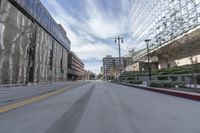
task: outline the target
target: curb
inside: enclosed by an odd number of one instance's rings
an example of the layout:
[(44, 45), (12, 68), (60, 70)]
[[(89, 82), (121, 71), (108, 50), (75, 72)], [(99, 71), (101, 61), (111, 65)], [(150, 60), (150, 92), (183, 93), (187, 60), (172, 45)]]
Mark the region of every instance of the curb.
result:
[(170, 95), (179, 97), (189, 99), (191, 100), (200, 101), (200, 94), (197, 93), (187, 92), (172, 90), (165, 89), (161, 88), (155, 88), (151, 87), (139, 86), (130, 84), (122, 83), (117, 83), (119, 84), (127, 86), (134, 87), (136, 88), (145, 90), (159, 93)]
[(64, 82), (60, 81), (58, 82), (44, 82), (34, 83), (20, 84), (7, 84), (1, 85), (0, 83), (0, 88), (3, 87), (15, 87), (26, 86), (30, 86), (43, 85), (51, 84), (58, 83), (71, 83), (68, 81), (62, 81)]
[(35, 83), (21, 84), (10, 84), (0, 85), (0, 87), (14, 87), (25, 86), (29, 86), (42, 85), (54, 83), (55, 82), (44, 82), (40, 83)]
[(27, 86), (24, 84), (6, 84), (4, 85), (0, 85), (0, 87), (14, 87), (23, 86)]

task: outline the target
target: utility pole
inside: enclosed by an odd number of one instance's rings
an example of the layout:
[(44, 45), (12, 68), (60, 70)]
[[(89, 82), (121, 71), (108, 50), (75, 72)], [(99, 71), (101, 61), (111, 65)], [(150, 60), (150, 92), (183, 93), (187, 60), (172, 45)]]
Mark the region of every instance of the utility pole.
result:
[(150, 62), (149, 49), (149, 43), (151, 40), (150, 39), (146, 39), (145, 42), (147, 46), (147, 51), (148, 61), (148, 65), (149, 77), (150, 82), (151, 80), (151, 69)]
[(119, 68), (120, 66), (119, 71), (119, 80), (118, 78), (119, 82), (121, 82), (121, 76), (120, 78), (121, 74), (121, 46), (120, 46), (122, 42), (123, 44), (123, 38), (119, 38), (121, 37), (119, 35), (116, 39), (115, 37), (115, 43), (118, 43), (119, 51)]

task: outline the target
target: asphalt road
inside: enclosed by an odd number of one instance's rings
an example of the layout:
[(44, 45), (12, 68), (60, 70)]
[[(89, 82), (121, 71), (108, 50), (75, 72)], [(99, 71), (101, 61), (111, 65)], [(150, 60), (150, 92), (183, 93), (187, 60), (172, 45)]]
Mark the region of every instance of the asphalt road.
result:
[(17, 109), (4, 113), (0, 114), (0, 133), (200, 133), (200, 104), (199, 102), (162, 94), (147, 91), (100, 81), (93, 82), (73, 87), (67, 91), (57, 95), (35, 103), (27, 105)]
[(12, 87), (0, 87), (0, 106), (2, 106), (13, 103), (24, 100), (28, 98), (32, 97), (49, 92), (56, 91), (54, 90), (60, 89), (64, 87), (68, 89), (72, 89), (83, 85), (89, 83), (89, 81), (85, 82), (83, 81), (79, 81), (77, 82), (63, 82), (47, 84), (39, 85), (22, 86)]

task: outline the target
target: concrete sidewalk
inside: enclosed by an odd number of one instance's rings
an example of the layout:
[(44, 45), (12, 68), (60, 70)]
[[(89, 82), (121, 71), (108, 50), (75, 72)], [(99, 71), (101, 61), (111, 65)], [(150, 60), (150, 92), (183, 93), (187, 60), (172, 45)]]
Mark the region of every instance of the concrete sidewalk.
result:
[(185, 98), (192, 100), (200, 101), (200, 93), (196, 93), (183, 91), (179, 91), (170, 89), (158, 88), (145, 86), (143, 85), (137, 85), (125, 83), (119, 83), (122, 85), (133, 87), (140, 89), (151, 91), (161, 93), (175, 96)]

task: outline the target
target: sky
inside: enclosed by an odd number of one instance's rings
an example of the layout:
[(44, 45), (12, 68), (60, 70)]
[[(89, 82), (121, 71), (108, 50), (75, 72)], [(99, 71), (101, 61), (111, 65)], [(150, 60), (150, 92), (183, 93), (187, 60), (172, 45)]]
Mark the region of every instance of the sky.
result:
[(124, 42), (121, 47), (122, 47), (122, 55), (126, 55), (128, 51), (131, 47), (130, 45), (129, 32), (129, 7), (128, 0), (41, 0), (44, 5), (50, 13), (57, 23), (61, 24), (65, 29), (67, 33), (67, 35), (71, 42), (71, 50), (77, 54), (79, 58), (83, 61), (85, 65), (85, 69), (92, 71), (98, 74), (102, 65), (102, 58), (107, 55), (118, 56), (118, 46), (114, 41), (117, 36), (120, 36), (124, 38)]

